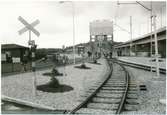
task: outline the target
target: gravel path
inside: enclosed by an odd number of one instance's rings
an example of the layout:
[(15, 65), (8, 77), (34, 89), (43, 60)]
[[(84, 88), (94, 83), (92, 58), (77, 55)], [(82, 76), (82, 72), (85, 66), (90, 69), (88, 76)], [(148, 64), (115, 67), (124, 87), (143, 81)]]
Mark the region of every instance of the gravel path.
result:
[[(86, 70), (74, 68), (74, 66), (72, 65), (66, 67), (66, 70), (67, 76), (64, 76), (58, 77), (60, 84), (64, 84), (69, 86), (73, 88), (73, 90), (67, 92), (59, 93), (50, 93), (39, 91), (37, 91), (37, 96), (35, 97), (34, 98), (32, 90), (33, 84), (33, 73), (27, 73), (5, 77), (2, 77), (2, 95), (5, 95), (11, 97), (16, 98), (35, 103), (43, 105), (52, 107), (59, 110), (66, 109), (68, 110), (73, 108), (74, 107), (79, 104), (79, 100), (80, 94), (81, 94), (90, 87), (96, 82), (101, 80), (105, 74), (109, 71), (109, 67), (105, 64), (107, 63), (103, 58), (98, 61), (102, 64), (100, 65), (99, 65), (87, 63), (85, 64), (89, 67), (91, 67), (91, 69), (86, 69)], [(50, 70), (44, 70), (40, 71), (37, 71), (36, 74), (37, 81), (37, 85), (41, 85), (47, 83), (50, 79), (50, 77), (45, 76), (41, 75), (46, 72), (50, 72)], [(57, 69), (62, 73), (64, 72), (64, 68), (62, 67)]]
[(166, 77), (165, 75), (161, 75), (159, 79), (155, 79), (155, 74), (157, 73), (153, 73), (146, 71), (129, 67), (127, 67), (127, 68), (131, 75), (133, 75), (132, 78), (133, 81), (136, 82), (137, 85), (146, 85), (147, 89), (147, 91), (139, 91), (138, 94), (138, 100), (139, 104), (138, 109), (137, 111), (125, 112), (122, 113), (129, 114), (161, 114), (165, 114), (166, 112), (166, 105), (161, 104), (159, 101), (159, 99), (166, 99)]

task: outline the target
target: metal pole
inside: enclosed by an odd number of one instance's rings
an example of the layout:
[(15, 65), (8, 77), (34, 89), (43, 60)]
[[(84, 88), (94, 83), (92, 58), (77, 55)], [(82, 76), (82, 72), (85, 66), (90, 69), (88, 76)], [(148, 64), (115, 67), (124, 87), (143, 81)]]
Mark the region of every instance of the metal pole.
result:
[(149, 16), (147, 22), (148, 20), (147, 24), (148, 22), (147, 27), (147, 33), (149, 33), (149, 18), (150, 20)]
[(31, 41), (31, 31), (29, 29), (29, 39), (28, 44), (29, 46), (29, 42)]
[(130, 57), (132, 54), (132, 16), (130, 16), (130, 42), (131, 40), (130, 45)]
[(33, 81), (34, 79), (33, 87), (33, 91), (35, 97), (36, 95), (36, 75), (35, 70), (36, 72), (35, 64), (36, 66), (35, 61), (35, 46), (36, 48), (35, 44), (36, 43), (32, 44), (32, 48), (31, 46), (32, 50), (32, 69), (34, 76), (34, 77)]
[(72, 3), (73, 15), (73, 58), (74, 58), (73, 62), (75, 65), (75, 22), (74, 17), (75, 19), (75, 7), (73, 2), (70, 3)]
[(36, 89), (36, 72), (34, 70), (33, 75), (34, 73), (33, 82), (34, 80), (33, 85), (33, 92), (34, 98), (37, 94)]
[[(151, 5), (150, 20), (150, 27), (151, 25), (150, 30), (150, 35), (151, 33), (150, 40), (150, 56), (152, 61), (152, 25), (153, 27), (152, 18), (152, 0), (150, 5)], [(151, 73), (152, 71), (152, 64), (151, 66)]]
[[(36, 79), (35, 66), (35, 52), (33, 48), (36, 47), (31, 44), (29, 44), (31, 40), (31, 30), (29, 30), (29, 40), (28, 44), (31, 45), (31, 52), (32, 62), (31, 67), (32, 65), (33, 77), (33, 92), (34, 98), (36, 95)], [(34, 45), (35, 45), (35, 44), (34, 43)]]
[(139, 37), (141, 34), (141, 24), (139, 22)]
[(161, 29), (162, 27), (162, 19), (163, 7), (162, 7), (160, 11), (161, 13), (160, 12), (161, 16)]
[(159, 65), (158, 52), (158, 42), (157, 38), (156, 25), (156, 15), (154, 15), (153, 18), (154, 24), (153, 22), (154, 26), (154, 34), (155, 46), (155, 50), (156, 64), (156, 69), (157, 77), (159, 77)]

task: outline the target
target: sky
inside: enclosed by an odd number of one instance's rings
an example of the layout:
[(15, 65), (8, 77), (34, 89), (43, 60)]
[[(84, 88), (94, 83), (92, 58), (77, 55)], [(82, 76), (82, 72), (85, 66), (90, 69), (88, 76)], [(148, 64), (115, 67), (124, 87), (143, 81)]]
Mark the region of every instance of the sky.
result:
[[(18, 19), (19, 16), (23, 17), (28, 23), (31, 23), (38, 19), (41, 22), (33, 28), (40, 32), (40, 36), (38, 37), (32, 33), (32, 38), (38, 46), (38, 48), (62, 48), (63, 45), (68, 46), (73, 45), (73, 11), (72, 2), (74, 5), (75, 13), (74, 17), (75, 31), (75, 44), (81, 43), (85, 43), (89, 41), (89, 22), (96, 20), (101, 20), (106, 19), (112, 21), (121, 27), (129, 31), (130, 25), (130, 16), (132, 16), (132, 33), (133, 39), (142, 35), (146, 33), (150, 32), (150, 21), (149, 23), (150, 16), (150, 12), (138, 4), (123, 4), (117, 5), (117, 1), (68, 1), (61, 3), (58, 1), (48, 1), (42, 0), (44, 1), (0, 1), (0, 12), (1, 16), (0, 20), (0, 27), (1, 29), (0, 34), (1, 44), (12, 43), (20, 44), (21, 45), (28, 46), (29, 35), (28, 31), (19, 36), (18, 31), (25, 27)], [(157, 29), (166, 25), (166, 2), (157, 2), (153, 1), (152, 4), (153, 8), (153, 12), (156, 14), (157, 18)], [(116, 26), (114, 26), (114, 41), (120, 42), (124, 42), (130, 40), (130, 36), (128, 32), (123, 31)], [(139, 1), (144, 5), (150, 9), (150, 1)], [(118, 1), (121, 3), (129, 3), (125, 1)], [(130, 3), (136, 3), (135, 1), (130, 1)]]

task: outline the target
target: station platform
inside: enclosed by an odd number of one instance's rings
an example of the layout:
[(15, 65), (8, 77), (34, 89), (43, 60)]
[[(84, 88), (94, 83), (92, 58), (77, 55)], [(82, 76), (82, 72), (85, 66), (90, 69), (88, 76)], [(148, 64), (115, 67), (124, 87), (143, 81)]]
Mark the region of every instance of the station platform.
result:
[(24, 102), (25, 103), (36, 106), (40, 106), (48, 108), (57, 110), (70, 110), (74, 108), (76, 106), (82, 102), (78, 101), (80, 100), (82, 94), (84, 94), (86, 90), (90, 88), (93, 84), (94, 83), (102, 80), (107, 73), (109, 73), (110, 69), (108, 65), (106, 60), (102, 58), (98, 60), (98, 64), (86, 63), (85, 63), (87, 67), (91, 68), (89, 69), (83, 69), (75, 68), (75, 66), (78, 66), (82, 64), (70, 65), (69, 65), (64, 68), (65, 67), (59, 67), (58, 70), (60, 73), (64, 73), (66, 71), (67, 75), (59, 76), (55, 77), (57, 78), (59, 82), (63, 87), (61, 90), (53, 92), (46, 92), (38, 90), (37, 89), (37, 94), (35, 97), (33, 94), (33, 84), (34, 74), (36, 77), (36, 82), (37, 86), (43, 85), (48, 83), (50, 81), (51, 77), (47, 76), (44, 76), (43, 73), (49, 72), (52, 70), (50, 69), (40, 70), (35, 72), (35, 74), (31, 72), (24, 73), (15, 75), (6, 76), (1, 78), (2, 83), (1, 85), (2, 89), (1, 95), (16, 101), (19, 100)]
[[(156, 67), (156, 64), (155, 59), (148, 57), (127, 57), (121, 56), (120, 58), (120, 56), (116, 58), (119, 60), (125, 62), (137, 64), (146, 66), (155, 67)], [(159, 58), (159, 66), (161, 69), (165, 69), (166, 71), (166, 59), (164, 58)]]

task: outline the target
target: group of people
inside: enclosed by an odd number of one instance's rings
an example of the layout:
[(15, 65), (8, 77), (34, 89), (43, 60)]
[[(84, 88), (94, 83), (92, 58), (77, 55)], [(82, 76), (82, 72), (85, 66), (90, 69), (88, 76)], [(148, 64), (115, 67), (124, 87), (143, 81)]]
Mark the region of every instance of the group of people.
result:
[(63, 56), (57, 55), (53, 55), (52, 60), (53, 63), (56, 64), (60, 64), (58, 63), (63, 64), (68, 64), (69, 63), (69, 59), (68, 56), (64, 55)]
[[(113, 56), (112, 52), (109, 52), (104, 54), (106, 56), (104, 57), (112, 58), (112, 54)], [(99, 58), (101, 57), (101, 53), (99, 52), (95, 52), (94, 55), (94, 57)], [(92, 52), (88, 51), (88, 53), (87, 51), (88, 57), (92, 57), (93, 53), (92, 55)]]
[(105, 53), (104, 56), (108, 58), (112, 58), (112, 52), (108, 52), (110, 53)]
[[(99, 52), (95, 52), (94, 55), (94, 57), (99, 58), (101, 57), (101, 53)], [(93, 53), (89, 51), (87, 53), (89, 58), (92, 57)]]

